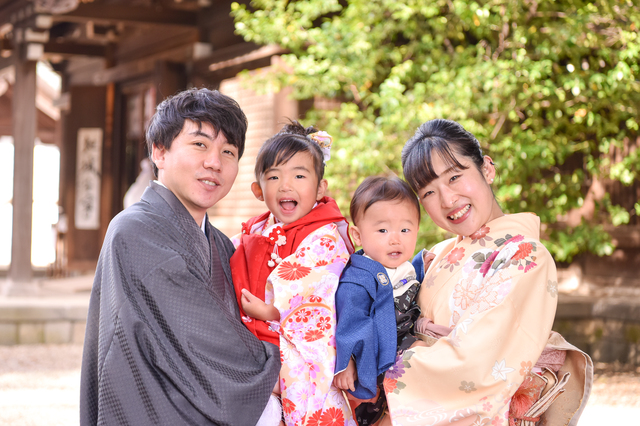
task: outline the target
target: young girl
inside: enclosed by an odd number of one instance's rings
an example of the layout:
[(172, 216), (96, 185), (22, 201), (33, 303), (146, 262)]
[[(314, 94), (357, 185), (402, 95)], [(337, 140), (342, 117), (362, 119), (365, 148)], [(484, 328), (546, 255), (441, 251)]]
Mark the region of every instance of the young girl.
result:
[(327, 186), (324, 175), (324, 162), (328, 160), (332, 139), (326, 132), (318, 132), (313, 126), (306, 129), (294, 121), (265, 143), (259, 151), (255, 168), (256, 181), (252, 185), (252, 190), (257, 199), (265, 202), (269, 211), (244, 223), (241, 235), (233, 240), (237, 248), (231, 259), (232, 274), (243, 322), (257, 337), (280, 346), (282, 365), (279, 384), (286, 425), (325, 424), (355, 425), (348, 405), (342, 393), (332, 385), (335, 363), (335, 329), (336, 319), (334, 298), (340, 275), (353, 249), (348, 234), (348, 224), (333, 199), (324, 196)]
[[(374, 402), (359, 404), (355, 410), (356, 421), (361, 425), (371, 425), (378, 421), (385, 412), (386, 402), (382, 385), (385, 374), (388, 370), (393, 376), (393, 368), (397, 355), (411, 347), (425, 344), (415, 336), (414, 324), (421, 313), (415, 299), (421, 284), (416, 280), (416, 271), (409, 261), (414, 255), (420, 218), (420, 208), (417, 198), (407, 183), (397, 178), (371, 177), (365, 179), (357, 189), (351, 201), (350, 212), (354, 225), (350, 231), (355, 243), (364, 248), (353, 254), (341, 278), (336, 298), (338, 321), (336, 336), (337, 356), (335, 386), (349, 392), (356, 398)], [(423, 263), (431, 261), (433, 255), (429, 254), (425, 259), (419, 256), (415, 266), (423, 271)]]

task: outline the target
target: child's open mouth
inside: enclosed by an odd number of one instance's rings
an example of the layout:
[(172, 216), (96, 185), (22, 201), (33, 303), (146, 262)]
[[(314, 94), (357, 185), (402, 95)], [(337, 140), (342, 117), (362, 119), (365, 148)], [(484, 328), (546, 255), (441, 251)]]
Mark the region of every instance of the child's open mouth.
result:
[(283, 211), (290, 211), (294, 210), (298, 203), (294, 200), (290, 200), (284, 199), (285, 200), (280, 200), (280, 205)]

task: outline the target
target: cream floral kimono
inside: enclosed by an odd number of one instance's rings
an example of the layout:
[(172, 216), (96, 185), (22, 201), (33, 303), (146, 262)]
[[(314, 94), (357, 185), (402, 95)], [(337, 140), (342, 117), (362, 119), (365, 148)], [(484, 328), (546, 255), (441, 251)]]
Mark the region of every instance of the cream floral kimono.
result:
[(399, 356), (391, 374), (387, 374), (385, 385), (391, 418), (394, 425), (478, 425), (507, 426), (510, 400), (538, 359), (549, 337), (557, 306), (557, 282), (555, 262), (539, 240), (540, 220), (534, 214), (523, 213), (503, 216), (490, 222), (470, 237), (447, 240), (433, 248), (436, 255), (423, 281), (419, 296), (422, 316), (433, 320), (435, 324), (451, 327), (453, 331), (448, 336), (429, 342), (432, 346), (414, 348)]

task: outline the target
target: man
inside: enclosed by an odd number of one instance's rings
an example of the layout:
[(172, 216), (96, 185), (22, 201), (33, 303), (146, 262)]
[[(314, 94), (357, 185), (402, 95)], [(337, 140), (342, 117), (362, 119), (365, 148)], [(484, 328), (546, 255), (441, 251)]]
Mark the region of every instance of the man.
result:
[(158, 106), (147, 131), (147, 142), (158, 177), (145, 191), (140, 202), (126, 209), (113, 219), (106, 235), (96, 272), (89, 309), (82, 367), (80, 409), (81, 425), (255, 425), (276, 383), (280, 367), (279, 350), (274, 344), (260, 342), (241, 322), (230, 273), (229, 259), (234, 250), (230, 240), (208, 222), (206, 211), (227, 194), (236, 178), (239, 158), (243, 155), (247, 120), (236, 102), (216, 91), (190, 89), (167, 99)]

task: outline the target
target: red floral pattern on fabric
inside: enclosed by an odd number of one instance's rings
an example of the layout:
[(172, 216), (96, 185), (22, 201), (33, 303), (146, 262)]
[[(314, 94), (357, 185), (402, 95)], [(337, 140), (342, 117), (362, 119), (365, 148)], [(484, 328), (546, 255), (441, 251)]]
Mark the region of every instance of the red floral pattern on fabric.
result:
[(279, 226), (276, 226), (269, 234), (267, 238), (268, 238), (269, 244), (272, 245), (278, 244), (279, 245), (283, 245), (286, 240), (286, 239), (283, 228)]
[(296, 312), (295, 313), (295, 321), (298, 322), (304, 322), (304, 323), (308, 322), (311, 317), (312, 313), (311, 311), (304, 309), (303, 309)]
[(320, 317), (319, 319), (318, 317), (317, 327), (321, 330), (329, 330), (331, 327), (331, 318), (329, 317)]
[(392, 379), (385, 377), (383, 381), (383, 388), (384, 386), (385, 393), (391, 393), (395, 390), (397, 389), (397, 381), (396, 379)]
[(329, 250), (333, 250), (335, 248), (334, 243), (334, 241), (329, 238), (322, 238), (320, 241), (320, 246), (324, 246), (325, 247)]
[(514, 255), (512, 259), (515, 260), (520, 260), (526, 258), (532, 251), (533, 246), (529, 243), (521, 243), (519, 246), (518, 250)]
[(459, 261), (464, 258), (465, 249), (461, 247), (452, 249), (448, 255), (444, 257), (442, 261), (443, 265), (438, 269), (448, 269), (453, 272), (454, 267), (459, 265)]
[(322, 410), (317, 410), (311, 415), (307, 421), (307, 426), (319, 426), (322, 414)]
[(450, 264), (454, 264), (460, 260), (464, 257), (464, 252), (465, 252), (464, 248), (454, 248), (447, 256), (447, 262)]
[(321, 339), (324, 335), (324, 333), (320, 330), (310, 330), (306, 332), (304, 337), (306, 341), (310, 342), (315, 341)]
[(344, 425), (344, 417), (342, 412), (339, 408), (332, 407), (323, 412), (322, 416), (320, 420), (320, 426), (325, 426)]
[(296, 262), (291, 263), (287, 261), (280, 263), (280, 269), (278, 274), (280, 278), (288, 281), (292, 281), (297, 280), (304, 277), (310, 273), (311, 269), (310, 267), (306, 267), (301, 265)]
[(469, 236), (472, 240), (471, 244), (479, 243), (479, 245), (485, 247), (488, 241), (493, 241), (493, 238), (488, 236), (490, 232), (490, 228), (487, 226), (483, 226), (477, 231)]
[(285, 413), (288, 414), (294, 411), (296, 407), (296, 406), (293, 402), (286, 398), (283, 398), (282, 401), (282, 406)]

